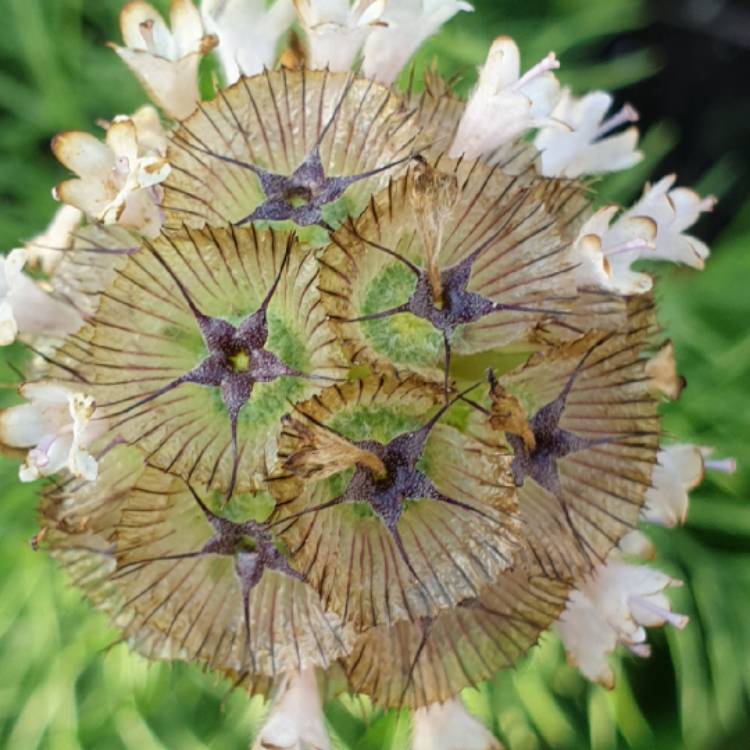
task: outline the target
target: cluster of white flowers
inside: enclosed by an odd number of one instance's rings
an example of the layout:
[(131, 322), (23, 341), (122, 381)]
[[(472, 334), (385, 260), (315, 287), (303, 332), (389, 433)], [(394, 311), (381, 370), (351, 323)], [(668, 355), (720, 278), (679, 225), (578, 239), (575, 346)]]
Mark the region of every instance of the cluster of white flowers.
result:
[(81, 393), (76, 393), (55, 383), (41, 381), (26, 384), (20, 388), (20, 395), (29, 402), (6, 410), (0, 414), (0, 441), (13, 447), (30, 449), (19, 473), (21, 481), (28, 482), (54, 474), (66, 468), (73, 476), (91, 481), (97, 478), (97, 462), (85, 448), (106, 431), (106, 422), (95, 418), (95, 404), (92, 398)]

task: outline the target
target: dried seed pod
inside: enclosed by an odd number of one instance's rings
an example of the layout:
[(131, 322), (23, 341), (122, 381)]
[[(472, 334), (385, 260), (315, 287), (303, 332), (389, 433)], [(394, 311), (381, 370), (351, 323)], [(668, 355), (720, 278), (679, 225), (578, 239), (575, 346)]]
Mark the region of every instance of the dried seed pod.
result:
[(390, 88), (345, 74), (302, 69), (293, 71), (285, 69), (242, 79), (203, 105), (170, 136), (168, 158), (173, 168), (170, 178), (164, 183), (166, 224), (222, 226), (260, 220), (290, 221), (306, 226), (335, 219), (326, 209), (346, 195), (345, 215), (356, 206), (362, 207), (373, 192), (386, 183), (390, 172), (409, 160), (419, 134), (413, 115)]
[[(271, 491), (279, 499), (272, 524), (287, 544), (293, 564), (320, 593), (325, 604), (359, 629), (406, 619), (414, 621), (477, 595), (480, 587), (511, 566), (517, 546), (517, 513), (507, 451), (482, 425), (484, 417), (476, 419), (477, 432), (466, 426), (473, 418), (467, 404), (441, 403), (441, 388), (412, 376), (404, 380), (382, 377), (334, 386), (297, 408), (293, 422), (286, 426), (278, 451), (284, 462), (281, 475), (271, 482)], [(311, 442), (297, 423), (310, 423), (315, 429), (333, 433), (352, 447), (328, 458), (326, 441)], [(315, 482), (319, 465), (326, 465), (325, 480)], [(332, 474), (334, 457), (339, 457), (338, 473)], [(301, 478), (288, 474), (303, 467)], [(453, 417), (463, 429), (449, 425)]]
[(265, 524), (249, 517), (234, 521), (221, 514), (217, 500), (216, 513), (208, 506), (209, 493), (159, 469), (145, 465), (138, 449), (117, 447), (103, 458), (101, 479), (94, 485), (71, 484), (47, 494), (42, 512), (49, 529), (44, 540), (96, 605), (106, 610), (132, 646), (149, 658), (193, 661), (256, 684), (289, 671), (327, 666), (350, 650), (349, 635), (332, 614), (324, 611), (317, 595), (288, 564), (280, 546)]
[(559, 615), (565, 606), (568, 590), (563, 583), (520, 571), (502, 575), (496, 584), (483, 589), (478, 597), (466, 600), (454, 608), (441, 612), (435, 617), (373, 628), (360, 636), (345, 663), (352, 691), (370, 694), (376, 703), (384, 706), (417, 708), (448, 700), (464, 688), (491, 678), (498, 670), (511, 667), (536, 643), (539, 637)]
[(153, 243), (147, 242), (116, 271), (113, 283), (103, 292), (95, 319), (69, 340), (55, 358), (54, 375), (82, 380), (98, 402), (100, 417), (109, 421), (112, 436), (140, 446), (153, 464), (230, 494), (258, 487), (275, 459), (275, 437), (280, 429), (280, 418), (290, 410), (289, 401), (306, 399), (348, 368), (325, 317), (316, 286), (318, 267), (313, 256), (295, 247), (293, 236), (253, 228), (166, 231)]
[(647, 375), (648, 360), (643, 356), (657, 330), (652, 301), (645, 296), (629, 300), (627, 324), (621, 333), (593, 333), (549, 353), (537, 355), (516, 371), (501, 378), (502, 386), (523, 404), (534, 439), (533, 444), (506, 427), (505, 436), (514, 453), (512, 470), (519, 495), (519, 504), (524, 520), (524, 537), (537, 564), (547, 575), (579, 577), (605, 559), (621, 538), (636, 527), (651, 479), (659, 443), (658, 395), (654, 393)]
[[(471, 354), (526, 341), (540, 322), (567, 315), (576, 291), (567, 243), (560, 238), (560, 227), (575, 213), (586, 207), (586, 197), (577, 184), (542, 180), (531, 184), (477, 163), (470, 166), (439, 157), (431, 164), (421, 163), (409, 169), (408, 175), (374, 197), (363, 216), (339, 229), (322, 257), (321, 288), (325, 303), (353, 360), (379, 368), (412, 369), (435, 378), (438, 372), (449, 373), (453, 353)], [(458, 189), (455, 200), (446, 200), (446, 187)], [(425, 231), (428, 216), (432, 231)]]

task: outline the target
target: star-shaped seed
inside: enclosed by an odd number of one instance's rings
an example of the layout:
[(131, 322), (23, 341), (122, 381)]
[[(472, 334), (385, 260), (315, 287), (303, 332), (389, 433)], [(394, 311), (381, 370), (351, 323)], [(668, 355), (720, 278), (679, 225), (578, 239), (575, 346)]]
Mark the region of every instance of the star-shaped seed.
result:
[(528, 476), (557, 497), (561, 497), (562, 491), (559, 475), (558, 461), (569, 455), (600, 445), (612, 442), (613, 438), (587, 439), (576, 435), (560, 427), (560, 423), (570, 393), (587, 360), (596, 348), (596, 345), (586, 353), (568, 378), (562, 391), (554, 400), (540, 408), (528, 424), (534, 436), (535, 445), (532, 449), (521, 436), (509, 432), (505, 434), (514, 452), (512, 471), (515, 483), (519, 487), (523, 485)]
[[(357, 323), (383, 319), (404, 313), (410, 313), (429, 322), (434, 328), (442, 333), (444, 345), (445, 396), (448, 401), (451, 360), (451, 342), (456, 329), (460, 326), (478, 321), (494, 313), (509, 311), (554, 315), (564, 314), (552, 309), (539, 308), (523, 305), (495, 302), (480, 294), (469, 291), (468, 287), (475, 264), (484, 254), (509, 229), (505, 225), (483, 242), (459, 263), (440, 271), (440, 293), (437, 301), (433, 282), (428, 268), (421, 268), (402, 255), (391, 249), (358, 234), (352, 224), (350, 228), (358, 239), (375, 249), (399, 260), (413, 273), (416, 279), (415, 289), (408, 300), (400, 305), (383, 311), (354, 318), (338, 319), (345, 323)], [(518, 204), (524, 202), (520, 197)]]
[(377, 168), (354, 175), (344, 176), (326, 175), (320, 152), (321, 144), (338, 116), (355, 80), (353, 76), (345, 87), (332, 115), (328, 121), (310, 152), (290, 175), (270, 171), (252, 163), (242, 161), (190, 143), (190, 148), (230, 164), (249, 170), (257, 176), (265, 196), (265, 201), (247, 216), (233, 223), (238, 226), (258, 221), (291, 221), (302, 227), (318, 225), (331, 229), (323, 215), (324, 208), (340, 199), (351, 185), (388, 171), (415, 158), (413, 153)]
[[(455, 403), (477, 386), (473, 386), (446, 404), (421, 428), (400, 435), (386, 444), (375, 441), (361, 441), (353, 444), (357, 450), (369, 453), (375, 458), (371, 461), (358, 461), (352, 477), (343, 493), (329, 501), (293, 514), (273, 523), (272, 527), (283, 525), (282, 533), (303, 516), (347, 503), (367, 503), (390, 533), (403, 560), (415, 580), (421, 584), (421, 580), (410, 560), (397, 527), (408, 500), (426, 499), (448, 504), (479, 515), (493, 523), (499, 523), (496, 519), (473, 506), (445, 495), (436, 488), (432, 481), (418, 466), (423, 456), (427, 440), (434, 426)], [(318, 429), (332, 432), (340, 439), (345, 439), (330, 428), (316, 421), (309, 415), (302, 413), (304, 417), (314, 423)]]
[(313, 378), (287, 366), (276, 354), (266, 348), (269, 333), (268, 328), (267, 311), (288, 261), (293, 242), (290, 236), (284, 257), (275, 279), (258, 309), (236, 326), (223, 319), (207, 316), (197, 307), (184, 285), (167, 262), (153, 245), (148, 245), (150, 251), (173, 280), (193, 315), (201, 333), (208, 353), (194, 369), (178, 377), (118, 412), (106, 414), (107, 418), (115, 417), (138, 408), (187, 383), (220, 389), (223, 403), (229, 413), (233, 456), (233, 466), (227, 497), (231, 498), (236, 483), (239, 458), (237, 439), (238, 421), (241, 410), (251, 398), (255, 384), (272, 382), (282, 377)]
[(255, 670), (255, 656), (250, 647), (250, 593), (260, 582), (266, 571), (276, 571), (301, 581), (301, 576), (291, 568), (283, 554), (276, 545), (267, 525), (251, 521), (237, 523), (218, 516), (210, 510), (192, 486), (187, 482), (188, 489), (213, 531), (211, 538), (198, 550), (135, 560), (120, 567), (119, 576), (136, 573), (149, 564), (163, 561), (192, 559), (215, 555), (232, 557), (234, 561), (234, 572), (240, 587), (242, 599), (246, 641), (248, 645), (248, 655)]

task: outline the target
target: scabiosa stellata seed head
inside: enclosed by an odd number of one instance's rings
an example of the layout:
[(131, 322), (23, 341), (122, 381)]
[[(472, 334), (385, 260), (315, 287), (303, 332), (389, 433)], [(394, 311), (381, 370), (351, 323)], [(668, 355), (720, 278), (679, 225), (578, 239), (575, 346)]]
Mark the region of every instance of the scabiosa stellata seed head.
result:
[[(35, 355), (19, 394), (27, 401), (0, 414), (0, 440), (26, 453), (21, 480), (54, 477), (41, 502), (42, 541), (135, 649), (151, 658), (196, 662), (276, 701), (255, 747), (328, 748), (318, 691), (362, 693), (381, 706), (414, 708), (414, 748), (494, 748), (496, 743), (456, 698), (459, 692), (518, 662), (546, 630), (556, 627), (574, 663), (591, 679), (612, 684), (607, 658), (619, 642), (645, 656), (646, 626), (687, 623), (671, 612), (664, 591), (676, 581), (631, 559), (652, 552), (637, 528), (640, 519), (669, 526), (685, 521), (688, 491), (702, 479), (705, 455), (694, 446), (662, 445), (658, 403), (682, 391), (671, 342), (661, 341), (650, 275), (630, 267), (644, 257), (703, 267), (709, 248), (684, 232), (712, 202), (663, 178), (630, 209), (597, 205), (587, 176), (627, 168), (640, 160), (632, 106), (607, 117), (613, 99), (603, 91), (577, 99), (554, 78), (559, 63), (552, 53), (523, 74), (519, 48), (508, 37), (497, 38), (467, 103), (432, 69), (424, 72), (424, 91), (393, 84), (418, 45), (469, 3), (447, 0), (219, 2), (172, 0), (169, 26), (152, 7), (137, 0), (122, 10), (123, 46), (112, 45), (158, 107), (107, 120), (104, 143), (85, 133), (63, 133), (52, 143), (55, 156), (76, 175), (54, 189), (63, 206), (48, 231), (4, 258), (0, 267), (0, 344), (20, 338)], [(215, 49), (224, 75), (209, 100), (201, 100), (197, 77), (200, 60)], [(296, 13), (306, 37), (293, 36), (277, 62), (277, 45)], [(23, 274), (24, 263), (41, 268), (44, 281)]]

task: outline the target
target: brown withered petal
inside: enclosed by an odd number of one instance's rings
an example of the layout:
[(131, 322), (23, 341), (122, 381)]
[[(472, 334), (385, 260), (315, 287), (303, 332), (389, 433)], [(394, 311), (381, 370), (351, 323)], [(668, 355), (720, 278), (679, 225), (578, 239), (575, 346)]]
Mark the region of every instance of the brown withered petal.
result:
[(646, 363), (645, 372), (652, 382), (652, 387), (670, 399), (675, 400), (679, 398), (686, 385), (686, 380), (678, 374), (674, 353), (674, 347), (671, 341), (667, 341), (662, 345), (657, 353)]
[[(352, 205), (364, 205), (370, 194), (386, 183), (393, 164), (396, 168), (409, 158), (419, 133), (413, 117), (395, 92), (378, 84), (346, 74), (283, 68), (240, 80), (204, 104), (171, 135), (168, 158), (174, 170), (166, 183), (163, 205), (167, 225), (181, 224), (222, 226), (251, 220), (295, 218), (283, 215), (284, 202), (305, 208), (315, 201), (322, 170), (329, 197), (341, 198), (348, 184), (345, 179), (357, 177), (346, 194)], [(262, 186), (261, 172), (268, 176), (269, 183)], [(317, 149), (320, 157), (316, 164), (311, 160)]]
[(489, 421), (491, 427), (495, 430), (520, 436), (529, 452), (536, 448), (536, 442), (534, 434), (528, 422), (528, 418), (519, 400), (510, 394), (495, 380), (494, 375), (490, 381), (490, 397), (491, 403)]
[(271, 481), (271, 491), (278, 499), (272, 526), (287, 543), (292, 563), (320, 593), (325, 606), (359, 629), (406, 619), (414, 621), (477, 595), (480, 587), (511, 566), (517, 546), (517, 512), (507, 449), (486, 430), (463, 434), (445, 422), (434, 424), (439, 417), (449, 420), (451, 405), (441, 404), (442, 389), (412, 376), (402, 380), (386, 376), (333, 386), (297, 409), (299, 416), (334, 430), (357, 447), (374, 453), (386, 468), (385, 478), (364, 465), (314, 484), (287, 474), (296, 452), (309, 449), (296, 430), (284, 431), (278, 450), (287, 472)]
[(306, 399), (347, 370), (315, 289), (318, 270), (314, 257), (294, 246), (292, 236), (252, 228), (168, 231), (127, 258), (110, 286), (104, 291), (95, 317), (56, 354), (53, 374), (65, 380), (82, 381), (96, 399), (101, 417), (109, 421), (112, 437), (140, 446), (152, 464), (227, 492), (256, 489), (275, 459), (275, 437), (281, 429), (280, 418), (291, 409), (289, 402)]
[(558, 617), (565, 605), (568, 590), (564, 584), (542, 577), (534, 577), (520, 571), (504, 574), (497, 583), (482, 590), (481, 595), (430, 618), (374, 628), (360, 636), (345, 663), (352, 691), (367, 693), (381, 706), (418, 708), (450, 699), (463, 689), (490, 678), (498, 671), (510, 667), (534, 645), (543, 631)]
[(285, 424), (284, 433), (287, 438), (295, 437), (295, 449), (283, 463), (283, 469), (306, 481), (320, 481), (340, 472), (360, 465), (369, 468), (376, 476), (385, 477), (386, 470), (381, 459), (373, 453), (355, 445), (334, 432), (303, 418), (304, 419), (291, 419)]
[(349, 651), (349, 637), (334, 616), (322, 610), (318, 596), (287, 564), (261, 523), (232, 523), (210, 512), (201, 499), (201, 488), (189, 488), (184, 481), (152, 467), (145, 466), (137, 449), (115, 448), (101, 460), (101, 481), (94, 485), (70, 485), (45, 496), (43, 518), (48, 528), (44, 541), (95, 605), (105, 610), (130, 644), (148, 658), (193, 661), (257, 686), (263, 676), (272, 678), (287, 671), (328, 665)]

